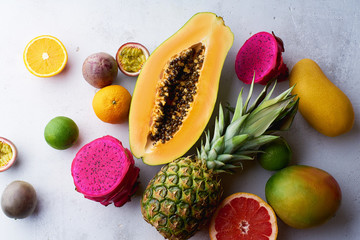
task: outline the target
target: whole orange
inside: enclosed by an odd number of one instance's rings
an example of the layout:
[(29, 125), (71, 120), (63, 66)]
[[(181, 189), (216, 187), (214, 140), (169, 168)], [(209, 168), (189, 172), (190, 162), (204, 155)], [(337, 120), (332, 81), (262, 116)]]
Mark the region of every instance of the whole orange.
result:
[(128, 117), (131, 99), (131, 96), (127, 89), (119, 85), (111, 85), (103, 88), (98, 91), (95, 95), (93, 99), (92, 105), (95, 113), (98, 118), (103, 121), (109, 123), (121, 123), (125, 121)]

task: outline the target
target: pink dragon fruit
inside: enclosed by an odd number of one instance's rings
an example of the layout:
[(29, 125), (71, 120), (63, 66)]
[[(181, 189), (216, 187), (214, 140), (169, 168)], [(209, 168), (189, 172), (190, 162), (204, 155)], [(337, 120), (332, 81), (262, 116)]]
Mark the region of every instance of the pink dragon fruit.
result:
[(137, 180), (139, 176), (140, 169), (136, 166), (132, 155), (130, 151), (122, 146), (122, 143), (117, 139), (111, 136), (104, 136), (104, 137), (96, 139), (82, 147), (76, 155), (72, 162), (71, 171), (76, 189), (76, 190), (84, 195), (84, 197), (101, 203), (106, 206), (112, 203), (117, 207), (120, 207), (130, 200), (131, 196), (135, 193), (138, 188), (138, 184)]
[(247, 84), (251, 83), (255, 73), (255, 78), (254, 82), (265, 85), (270, 81), (276, 79), (278, 81), (282, 81), (286, 80), (289, 74), (287, 66), (283, 62), (282, 52), (284, 52), (284, 48), (283, 41), (273, 33), (271, 34), (267, 32), (259, 32), (248, 39), (240, 49), (236, 57), (235, 66), (235, 70), (237, 75), (240, 80)]

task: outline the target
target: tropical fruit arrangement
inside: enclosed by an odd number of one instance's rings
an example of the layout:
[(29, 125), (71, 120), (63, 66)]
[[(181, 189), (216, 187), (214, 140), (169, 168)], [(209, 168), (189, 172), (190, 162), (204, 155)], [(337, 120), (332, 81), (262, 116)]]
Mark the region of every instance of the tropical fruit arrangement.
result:
[[(205, 130), (215, 106), (223, 64), (234, 40), (234, 35), (222, 18), (213, 13), (197, 13), (179, 30), (151, 53), (139, 42), (123, 43), (114, 56), (103, 52), (91, 54), (83, 62), (82, 73), (85, 80), (97, 90), (92, 101), (93, 112), (103, 123), (120, 124), (129, 121), (129, 138), (130, 150), (124, 147), (119, 139), (111, 135), (102, 136), (82, 146), (72, 160), (71, 171), (76, 191), (86, 198), (106, 206), (113, 204), (117, 207), (124, 206), (138, 190), (140, 169), (135, 164), (134, 155), (148, 165), (163, 165), (160, 170), (147, 184), (140, 201), (140, 208), (144, 220), (153, 226), (166, 239), (189, 239), (200, 229), (209, 224), (209, 236), (212, 240), (229, 239), (276, 239), (278, 234), (277, 218), (293, 228), (308, 228), (323, 224), (336, 214), (341, 202), (341, 189), (334, 177), (324, 170), (312, 166), (292, 165), (292, 149), (279, 132), (290, 130), (295, 116), (298, 110), (314, 129), (327, 136), (334, 137), (350, 131), (354, 122), (354, 112), (351, 102), (345, 94), (327, 78), (315, 61), (308, 59), (300, 60), (290, 72), (283, 59), (284, 43), (275, 33), (259, 32), (250, 37), (237, 52), (235, 63), (236, 76), (245, 84), (249, 84), (249, 92), (244, 99), (244, 89), (240, 89), (235, 107), (220, 104), (214, 124)], [(67, 62), (66, 48), (57, 38), (46, 35), (31, 40), (24, 50), (24, 62), (30, 72), (39, 77), (49, 77), (61, 73)], [(266, 201), (251, 193), (239, 192), (226, 197), (223, 193), (221, 178), (226, 173), (236, 173), (243, 168), (242, 161), (256, 160), (266, 170), (275, 171), (264, 187)], [(2, 195), (1, 206), (5, 214), (12, 218), (23, 218), (29, 216), (36, 207), (37, 199), (35, 190), (28, 182), (16, 181), (8, 185)], [(73, 120), (65, 116), (59, 116), (50, 120), (44, 131), (44, 138), (51, 147), (61, 150), (73, 147), (79, 135), (79, 128)], [(16, 159), (17, 150), (13, 142), (0, 137), (0, 171), (6, 171)], [(114, 84), (119, 70), (128, 76), (138, 76), (133, 94), (122, 86)], [(275, 96), (276, 82), (289, 80), (290, 88)], [(257, 96), (253, 96), (255, 84), (265, 85)], [(186, 154), (201, 138), (194, 154)]]

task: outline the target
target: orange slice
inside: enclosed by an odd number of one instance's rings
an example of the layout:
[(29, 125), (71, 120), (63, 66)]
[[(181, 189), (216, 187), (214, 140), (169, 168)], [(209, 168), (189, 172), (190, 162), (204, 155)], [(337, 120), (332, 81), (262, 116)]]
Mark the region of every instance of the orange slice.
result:
[(278, 230), (276, 216), (271, 206), (259, 197), (253, 194), (240, 192), (229, 196), (220, 204), (212, 218), (209, 230), (211, 240), (224, 240), (235, 239), (248, 240), (252, 239), (263, 240), (275, 240), (277, 236)]
[(68, 57), (67, 52), (63, 44), (56, 38), (52, 36), (47, 35), (43, 35), (35, 38), (30, 41), (25, 48), (23, 56), (26, 67), (30, 72), (36, 76), (41, 77), (50, 77), (55, 75), (59, 73), (63, 70), (66, 65)]

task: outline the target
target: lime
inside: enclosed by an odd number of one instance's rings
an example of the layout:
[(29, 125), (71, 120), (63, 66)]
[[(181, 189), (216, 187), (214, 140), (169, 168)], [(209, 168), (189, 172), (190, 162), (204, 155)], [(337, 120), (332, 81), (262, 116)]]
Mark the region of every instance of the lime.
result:
[(264, 169), (275, 171), (275, 170), (279, 170), (287, 166), (291, 160), (292, 154), (291, 150), (289, 146), (284, 139), (280, 137), (280, 138), (277, 139), (260, 147), (259, 151), (263, 152), (259, 153), (257, 157), (260, 164)]
[(47, 124), (45, 128), (44, 135), (46, 142), (52, 147), (56, 149), (63, 150), (68, 148), (73, 145), (73, 144), (77, 139), (79, 134), (79, 130), (78, 127), (75, 122), (71, 119), (67, 117), (61, 116), (59, 116), (54, 118)]

